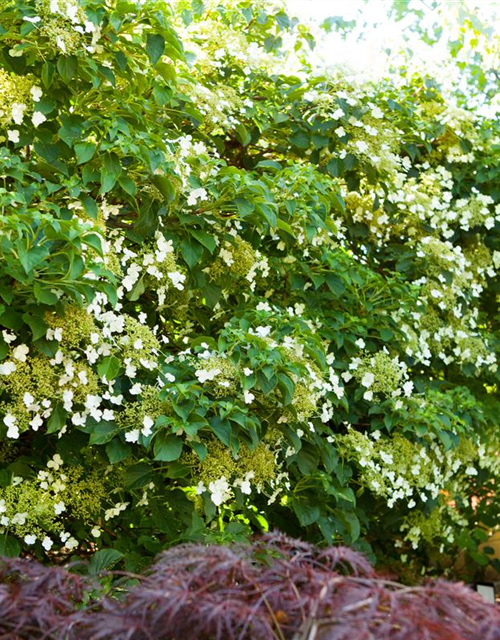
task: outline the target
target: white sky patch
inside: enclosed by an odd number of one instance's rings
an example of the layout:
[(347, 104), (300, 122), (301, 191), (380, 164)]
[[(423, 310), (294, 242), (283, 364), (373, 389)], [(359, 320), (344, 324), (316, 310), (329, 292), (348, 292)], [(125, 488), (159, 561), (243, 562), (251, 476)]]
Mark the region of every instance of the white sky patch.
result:
[[(299, 18), (301, 22), (308, 23), (318, 45), (310, 57), (313, 67), (328, 71), (337, 69), (362, 81), (380, 78), (387, 75), (390, 66), (408, 64), (408, 55), (403, 52), (410, 49), (412, 53), (410, 59), (415, 71), (426, 72), (441, 82), (445, 92), (451, 94), (459, 87), (466, 92), (466, 79), (455, 64), (447, 64), (450, 60), (448, 42), (456, 39), (467, 15), (479, 18), (487, 28), (482, 45), (492, 48), (491, 55), (487, 55), (487, 66), (500, 70), (500, 3), (496, 0), (444, 0), (439, 3), (438, 10), (434, 10), (422, 0), (411, 0), (410, 6), (424, 11), (423, 20), (411, 14), (399, 21), (389, 15), (392, 0), (290, 0), (286, 0), (288, 13)], [(439, 24), (443, 29), (442, 37), (437, 42), (430, 45), (423, 42), (417, 34), (413, 34), (407, 29), (417, 19), (422, 27), (430, 31), (433, 24)], [(346, 21), (356, 20), (357, 26), (344, 38), (334, 25), (329, 34), (318, 27), (327, 17), (339, 17)], [(500, 107), (500, 99), (496, 104), (488, 105), (488, 111), (495, 113)], [(470, 53), (470, 48), (466, 45), (457, 58), (462, 59)]]

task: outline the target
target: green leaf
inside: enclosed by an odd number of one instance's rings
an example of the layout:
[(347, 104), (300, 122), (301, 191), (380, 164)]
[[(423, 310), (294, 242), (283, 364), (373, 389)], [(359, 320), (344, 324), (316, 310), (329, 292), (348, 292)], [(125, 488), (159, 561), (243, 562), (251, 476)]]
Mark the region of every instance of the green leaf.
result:
[(194, 237), (204, 246), (212, 253), (213, 253), (217, 245), (214, 236), (202, 230), (192, 229), (190, 232), (193, 237)]
[(283, 402), (286, 406), (291, 403), (294, 394), (295, 388), (295, 384), (290, 377), (283, 373), (278, 373), (279, 384), (278, 385), (283, 395)]
[(57, 295), (53, 293), (47, 285), (42, 285), (35, 281), (33, 291), (38, 302), (48, 305), (54, 305), (58, 303), (59, 299)]
[(101, 256), (103, 255), (102, 242), (102, 238), (98, 234), (94, 233), (89, 233), (85, 235), (83, 240), (85, 244), (91, 247)]
[(309, 147), (310, 141), (309, 137), (306, 132), (301, 130), (297, 130), (290, 138), (290, 142), (296, 147), (301, 149), (305, 149)]
[(238, 124), (235, 128), (236, 136), (240, 143), (244, 146), (248, 145), (249, 144), (251, 140), (251, 136), (244, 124)]
[(42, 65), (42, 69), (41, 76), (43, 85), (47, 90), (51, 86), (56, 68), (53, 63), (47, 61)]
[(180, 251), (182, 256), (187, 264), (191, 268), (199, 261), (203, 253), (203, 248), (198, 242), (194, 242), (189, 239), (186, 239), (181, 242), (180, 247)]
[(360, 532), (360, 524), (359, 520), (357, 516), (354, 512), (350, 511), (343, 511), (342, 514), (342, 519), (345, 523), (350, 536), (351, 543), (353, 543), (359, 538)]
[(154, 446), (154, 452), (155, 460), (167, 462), (171, 462), (178, 459), (182, 453), (183, 443), (181, 438), (173, 434), (165, 434), (165, 432), (161, 432), (155, 437)]
[(83, 164), (87, 162), (92, 159), (96, 151), (97, 147), (94, 142), (82, 142), (74, 145), (74, 149), (77, 159), (77, 165)]
[(12, 536), (5, 534), (0, 534), (0, 556), (11, 557), (19, 557), (21, 550), (21, 546), (17, 539)]
[(131, 301), (135, 301), (139, 299), (139, 298), (145, 291), (144, 278), (140, 278), (127, 295), (127, 299)]
[(119, 431), (119, 427), (115, 423), (107, 422), (102, 422), (92, 428), (92, 431), (90, 435), (89, 443), (99, 445), (104, 444), (112, 440)]
[(318, 505), (313, 503), (313, 501), (305, 498), (297, 499), (296, 497), (293, 502), (293, 508), (302, 526), (307, 526), (312, 524), (317, 521), (320, 516), (320, 509)]
[(98, 216), (98, 209), (96, 201), (90, 196), (86, 195), (82, 195), (80, 198), (86, 212), (92, 219), (96, 220)]
[(153, 183), (164, 197), (168, 205), (174, 200), (176, 193), (173, 184), (170, 179), (166, 176), (155, 176), (151, 179)]
[[(43, 318), (43, 315), (34, 315), (28, 312), (23, 314), (22, 318), (26, 324), (30, 327), (33, 336), (33, 340), (37, 340), (45, 335), (48, 327)], [(2, 323), (4, 320), (2, 317)]]
[(69, 84), (71, 80), (76, 77), (78, 69), (78, 58), (74, 55), (70, 55), (72, 56), (64, 57), (62, 56), (58, 58), (57, 63), (57, 69), (59, 74), (66, 84)]
[(114, 187), (122, 171), (121, 165), (117, 155), (114, 153), (107, 153), (103, 159), (103, 166), (101, 170), (101, 186), (100, 193), (107, 193)]
[(124, 460), (129, 456), (131, 452), (131, 448), (129, 444), (122, 442), (117, 436), (115, 438), (106, 444), (105, 450), (109, 460), (111, 464), (115, 464)]
[(54, 408), (51, 414), (47, 424), (47, 434), (58, 432), (63, 428), (66, 422), (67, 414), (62, 405), (58, 403)]
[(23, 267), (27, 274), (31, 273), (33, 269), (46, 259), (45, 258), (49, 256), (50, 252), (46, 244), (32, 247), (28, 252), (21, 247), (19, 249), (19, 259)]
[(125, 192), (132, 196), (134, 196), (136, 192), (136, 186), (133, 180), (128, 176), (123, 174), (119, 177), (118, 182)]
[(95, 576), (103, 571), (110, 570), (120, 560), (124, 557), (123, 553), (117, 550), (108, 548), (103, 548), (93, 554), (88, 566), (89, 574)]
[(165, 40), (162, 35), (156, 34), (149, 34), (146, 39), (146, 50), (152, 65), (155, 66), (160, 59), (164, 52), (165, 48)]
[(113, 356), (107, 356), (99, 363), (97, 368), (100, 378), (106, 377), (106, 381), (111, 381), (115, 379), (119, 373), (121, 368), (121, 361), (117, 357)]
[(145, 486), (152, 480), (153, 470), (151, 466), (144, 462), (140, 462), (127, 468), (125, 472), (124, 481), (125, 487), (129, 490), (137, 489)]

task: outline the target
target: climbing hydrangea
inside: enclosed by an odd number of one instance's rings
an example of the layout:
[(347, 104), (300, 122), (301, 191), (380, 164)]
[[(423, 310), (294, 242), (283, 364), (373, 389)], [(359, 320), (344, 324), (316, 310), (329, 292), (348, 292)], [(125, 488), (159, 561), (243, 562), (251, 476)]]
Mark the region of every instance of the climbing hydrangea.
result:
[(111, 547), (125, 556), (130, 570), (169, 544), (182, 540), (241, 541), (255, 532), (278, 527), (295, 536), (354, 544), (383, 557), (402, 558), (433, 571), (432, 546), (450, 559), (460, 547), (487, 563), (477, 543), (498, 515), (492, 496), (500, 474), (497, 435), (498, 340), (497, 277), (500, 268), (499, 126), (455, 100), (429, 78), (403, 69), (381, 82), (355, 81), (340, 68), (318, 69), (310, 54), (314, 39), (309, 29), (287, 15), (284, 4), (255, 1), (117, 3), (111, 8), (93, 0), (13, 0), (0, 6), (0, 205), (0, 552), (67, 555)]

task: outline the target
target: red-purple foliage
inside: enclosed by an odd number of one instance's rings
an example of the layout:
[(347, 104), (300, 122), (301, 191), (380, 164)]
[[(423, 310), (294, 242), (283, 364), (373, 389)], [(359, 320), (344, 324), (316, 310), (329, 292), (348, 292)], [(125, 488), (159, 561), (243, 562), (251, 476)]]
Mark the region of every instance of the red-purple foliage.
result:
[(268, 535), (251, 545), (215, 546), (183, 545), (164, 552), (138, 586), (133, 587), (123, 601), (104, 597), (99, 607), (81, 611), (72, 603), (81, 601), (82, 591), (89, 586), (61, 569), (47, 569), (33, 563), (9, 560), (0, 566), (0, 639), (46, 638), (64, 640), (471, 640), (500, 640), (500, 611), (464, 585), (437, 580), (420, 587), (406, 587), (377, 576), (370, 564), (359, 554), (345, 547), (319, 548), (278, 535)]
[(74, 625), (78, 625), (88, 613), (77, 608), (82, 603), (85, 593), (90, 587), (78, 576), (58, 567), (46, 567), (35, 561), (6, 558), (0, 558), (0, 640), (30, 640), (63, 638), (66, 631)]

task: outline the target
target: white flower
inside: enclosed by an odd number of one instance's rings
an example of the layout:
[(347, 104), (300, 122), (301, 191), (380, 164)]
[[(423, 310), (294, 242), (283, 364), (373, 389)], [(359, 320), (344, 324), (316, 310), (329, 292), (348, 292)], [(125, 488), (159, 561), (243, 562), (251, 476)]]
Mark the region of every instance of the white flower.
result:
[(124, 434), (126, 435), (125, 436), (125, 440), (128, 442), (132, 443), (136, 443), (138, 442), (139, 434), (139, 429), (134, 429)]
[(203, 383), (210, 380), (210, 381), (215, 379), (215, 377), (221, 373), (220, 369), (215, 368), (209, 371), (204, 369), (196, 370), (195, 375), (198, 379), (200, 383)]
[(134, 349), (139, 350), (143, 349), (143, 343), (141, 339), (139, 338), (134, 341), (133, 346)]
[(66, 508), (64, 502), (60, 501), (54, 505), (54, 511), (56, 515), (60, 515)]
[(9, 413), (7, 413), (3, 420), (4, 424), (8, 427), (7, 434), (7, 438), (18, 439), (20, 434), (18, 426), (16, 425), (17, 419), (16, 417)]
[(258, 326), (255, 331), (255, 335), (256, 335), (261, 338), (266, 337), (270, 334), (271, 330), (271, 326)]
[(269, 312), (271, 311), (271, 307), (269, 303), (266, 301), (263, 301), (259, 302), (256, 308), (257, 311), (265, 311)]
[(116, 503), (114, 507), (109, 509), (105, 511), (105, 519), (106, 521), (119, 515), (121, 511), (124, 511), (130, 503), (126, 502), (127, 503)]
[(250, 481), (246, 476), (245, 479), (238, 479), (234, 482), (235, 486), (239, 486), (242, 493), (247, 495), (251, 495), (252, 489)]
[(412, 381), (407, 381), (407, 382), (403, 384), (403, 390), (405, 394), (407, 397), (411, 396), (412, 390), (413, 392), (414, 385)]
[(27, 108), (25, 104), (21, 103), (13, 103), (11, 109), (11, 113), (12, 119), (16, 125), (21, 125), (24, 117), (24, 112)]
[(206, 491), (206, 488), (203, 482), (201, 480), (195, 488), (197, 494), (200, 495)]
[(28, 515), (27, 511), (22, 513), (16, 513), (12, 518), (12, 524), (15, 524), (24, 525), (28, 516)]
[(231, 267), (234, 263), (233, 253), (230, 251), (226, 249), (222, 248), (219, 253), (219, 256), (227, 266)]
[(47, 462), (47, 468), (50, 468), (56, 470), (56, 471), (60, 469), (60, 467), (65, 463), (60, 455), (56, 453), (51, 460)]
[(6, 506), (5, 500), (4, 499), (0, 499), (0, 513), (5, 513), (7, 509)]
[(248, 377), (252, 375), (254, 373), (253, 370), (247, 367), (245, 368), (244, 368), (243, 372), (246, 377)]
[(371, 401), (373, 398), (373, 391), (369, 390), (368, 390), (363, 394), (363, 398), (368, 401)]
[(24, 16), (23, 19), (25, 21), (35, 24), (41, 21), (41, 18), (38, 16), (30, 17), (28, 16)]
[(34, 402), (34, 398), (29, 392), (25, 392), (23, 396), (23, 402), (26, 408), (29, 408)]
[(145, 416), (143, 420), (143, 425), (144, 425), (141, 431), (142, 435), (146, 437), (150, 436), (152, 433), (152, 427), (154, 424), (154, 420), (149, 416)]
[(51, 548), (54, 543), (52, 541), (49, 537), (50, 536), (45, 536), (45, 537), (42, 541), (42, 546), (45, 550), (46, 551), (50, 551)]
[(244, 400), (246, 404), (250, 404), (255, 398), (255, 395), (249, 391), (245, 389), (244, 394)]
[(13, 143), (18, 143), (20, 138), (18, 130), (8, 130), (7, 132), (8, 140)]
[(207, 200), (207, 191), (203, 188), (198, 188), (191, 191), (188, 197), (187, 202), (188, 206), (194, 206), (197, 204), (197, 200)]
[(57, 36), (56, 39), (56, 44), (63, 53), (66, 53), (66, 45), (63, 38), (61, 36)]
[(367, 388), (369, 388), (374, 383), (375, 377), (373, 373), (369, 372), (365, 372), (361, 381), (361, 385)]
[(38, 111), (35, 111), (32, 116), (31, 120), (34, 126), (37, 127), (41, 124), (47, 120), (46, 116), (42, 113)]
[(130, 394), (135, 395), (137, 395), (141, 393), (142, 391), (142, 384), (140, 383), (135, 383), (130, 389)]
[(39, 427), (43, 425), (43, 421), (42, 417), (38, 414), (36, 414), (29, 423), (32, 428), (34, 431), (38, 431)]
[(4, 340), (7, 344), (9, 344), (14, 341), (15, 341), (16, 337), (17, 336), (13, 333), (9, 333), (7, 330), (3, 330), (2, 332), (2, 336)]
[(364, 349), (366, 345), (365, 340), (364, 342), (363, 338), (360, 338), (356, 340), (355, 343), (360, 349)]
[(179, 272), (168, 272), (168, 276), (172, 282), (175, 288), (179, 290), (183, 290), (184, 289), (184, 285), (182, 284), (186, 281), (186, 276), (183, 274)]
[(27, 345), (23, 344), (21, 344), (14, 349), (13, 354), (13, 358), (22, 362), (26, 362), (26, 357), (29, 352), (29, 349)]
[(65, 546), (68, 550), (71, 550), (78, 547), (78, 541), (73, 537), (71, 537), (66, 541)]
[(31, 545), (35, 544), (36, 540), (37, 539), (35, 535), (31, 534), (29, 534), (24, 537), (24, 541), (27, 545)]
[(211, 494), (211, 499), (213, 503), (217, 506), (219, 506), (228, 500), (232, 497), (232, 493), (229, 485), (224, 475), (222, 477), (215, 481), (209, 483), (209, 490)]
[(386, 464), (392, 464), (394, 460), (392, 454), (389, 454), (383, 451), (381, 451), (380, 454), (380, 456), (382, 459)]
[(0, 365), (0, 375), (9, 375), (15, 371), (17, 367), (16, 366), (13, 362), (8, 361), (1, 364)]
[(63, 331), (61, 327), (59, 327), (55, 329), (48, 329), (46, 333), (46, 339), (49, 340), (55, 340), (59, 342), (62, 340), (62, 333)]
[(97, 527), (93, 527), (91, 530), (91, 535), (96, 538), (100, 537), (101, 535), (101, 530)]
[(34, 102), (39, 102), (43, 94), (43, 93), (42, 89), (38, 86), (32, 86), (30, 90)]

